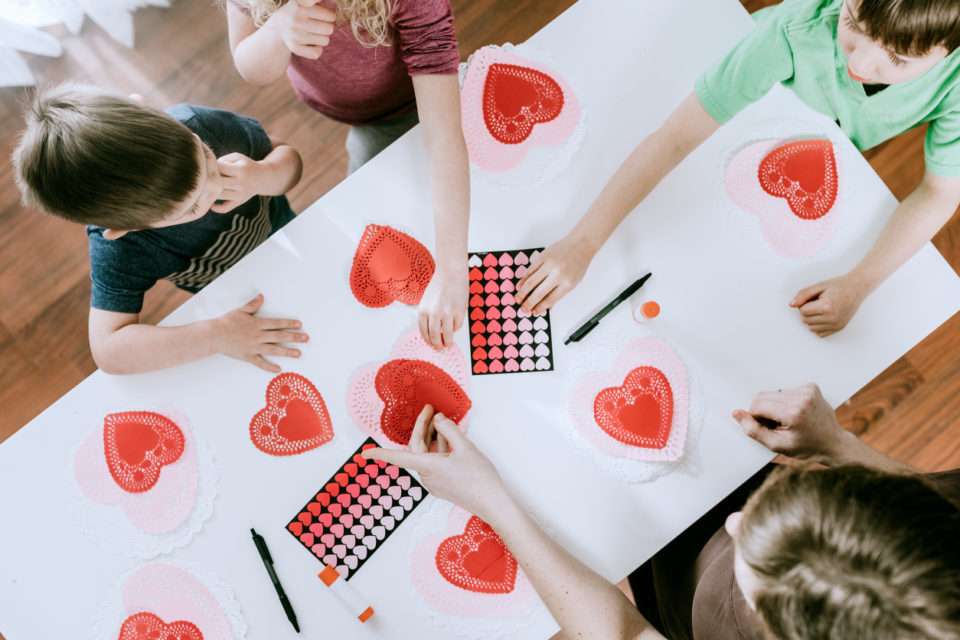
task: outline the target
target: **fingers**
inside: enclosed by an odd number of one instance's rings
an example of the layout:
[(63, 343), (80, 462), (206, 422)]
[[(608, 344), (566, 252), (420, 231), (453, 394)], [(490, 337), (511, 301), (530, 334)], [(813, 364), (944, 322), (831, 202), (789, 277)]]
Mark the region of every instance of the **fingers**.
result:
[(746, 435), (770, 449), (774, 446), (771, 438), (772, 432), (757, 421), (754, 416), (747, 412), (742, 410), (735, 410), (732, 414), (733, 418), (737, 420), (741, 428)]
[(450, 347), (453, 343), (453, 336), (455, 331), (453, 318), (447, 315), (441, 322), (441, 339), (443, 347)]
[(262, 369), (271, 373), (280, 373), (282, 367), (268, 361), (260, 355), (255, 355), (246, 360), (250, 363)]
[(432, 344), (431, 341), (429, 329), (429, 316), (426, 310), (421, 310), (418, 315), (418, 325), (421, 336), (427, 344)]
[(428, 452), (433, 434), (433, 426), (434, 410), (432, 406), (428, 404), (423, 408), (418, 417), (416, 422), (409, 442), (410, 450), (416, 452)]
[(799, 307), (816, 298), (825, 291), (825, 283), (818, 283), (803, 289), (796, 294), (789, 304), (793, 307)]
[(799, 307), (800, 312), (802, 317), (807, 318), (812, 318), (820, 316), (825, 316), (828, 310), (828, 303), (822, 298), (818, 298), (814, 300), (806, 303)]
[(440, 319), (432, 316), (428, 321), (428, 328), (429, 342), (433, 347), (438, 349), (443, 346), (443, 340), (442, 327)]
[(457, 424), (442, 414), (435, 414), (433, 422), (438, 434), (438, 440), (441, 435), (454, 450), (461, 450), (465, 447), (472, 447), (472, 443), (466, 437)]
[(521, 307), (526, 311), (531, 307), (540, 301), (543, 296), (534, 294), (542, 283), (549, 277), (549, 271), (544, 268), (540, 268), (542, 265), (542, 260), (530, 268), (524, 276), (518, 283), (515, 299), (521, 303)]
[(255, 297), (239, 308), (240, 311), (250, 314), (254, 314), (262, 307), (264, 300), (263, 294), (258, 294)]
[(263, 330), (296, 330), (301, 328), (302, 324), (299, 320), (291, 318), (259, 318), (260, 323), (259, 327)]
[(450, 452), (449, 444), (447, 440), (443, 435), (437, 434), (437, 452), (441, 454), (446, 454)]
[(297, 349), (269, 343), (265, 343), (257, 350), (261, 355), (278, 356), (294, 358), (299, 358), (301, 355), (301, 351)]
[(429, 466), (430, 455), (423, 453), (417, 453), (410, 451), (376, 448), (371, 448), (361, 452), (361, 455), (368, 460), (380, 460), (406, 468), (421, 472)]
[(566, 293), (570, 289), (558, 286), (550, 291), (548, 295), (539, 302), (531, 311), (532, 314), (540, 314), (545, 312), (554, 306)]

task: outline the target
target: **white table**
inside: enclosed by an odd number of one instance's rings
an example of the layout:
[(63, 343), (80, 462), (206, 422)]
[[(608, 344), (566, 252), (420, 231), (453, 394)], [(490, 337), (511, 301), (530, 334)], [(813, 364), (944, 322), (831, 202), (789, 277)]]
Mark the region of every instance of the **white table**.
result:
[[(897, 203), (852, 145), (843, 149), (847, 182), (860, 189), (855, 220), (820, 255), (799, 265), (758, 251), (753, 259), (734, 258), (716, 178), (730, 149), (752, 124), (787, 116), (824, 131), (834, 125), (813, 114), (786, 91), (778, 90), (739, 116), (692, 155), (634, 212), (595, 260), (582, 284), (552, 311), (556, 372), (472, 377), (470, 437), (493, 459), (506, 481), (569, 550), (610, 579), (618, 581), (769, 460), (770, 453), (743, 436), (728, 414), (747, 405), (756, 391), (818, 381), (831, 402), (838, 405), (960, 308), (960, 280), (929, 244), (870, 297), (846, 331), (823, 341), (808, 333), (786, 302), (801, 286), (848, 269), (864, 254)], [(407, 574), (408, 526), (401, 526), (351, 582), (378, 610), (369, 624), (359, 626), (316, 580), (319, 564), (282, 528), (365, 436), (352, 423), (344, 405), (348, 377), (361, 366), (385, 360), (398, 337), (417, 326), (415, 309), (396, 304), (370, 312), (354, 301), (346, 283), (354, 247), (366, 222), (384, 222), (410, 230), (430, 247), (432, 228), (422, 141), (416, 128), (168, 318), (171, 325), (218, 315), (260, 291), (267, 297), (264, 312), (298, 316), (312, 337), (300, 362), (284, 361), (282, 366), (310, 377), (324, 396), (336, 431), (333, 443), (287, 460), (268, 457), (250, 445), (246, 426), (261, 405), (269, 375), (221, 356), (152, 374), (113, 378), (96, 372), (0, 447), (0, 630), (10, 640), (36, 638), (35, 621), (44, 620), (47, 637), (80, 637), (108, 588), (140, 562), (113, 554), (74, 532), (63, 498), (72, 448), (106, 413), (131, 406), (179, 408), (214, 451), (221, 478), (213, 516), (188, 546), (171, 554), (174, 560), (201, 562), (233, 587), (249, 624), (248, 638), (341, 637), (444, 637), (417, 608), (413, 589), (399, 587)], [(569, 168), (534, 191), (499, 191), (478, 183), (473, 187), (470, 251), (519, 249), (551, 243), (574, 223), (628, 152), (690, 91), (696, 75), (747, 31), (752, 22), (735, 0), (644, 1), (582, 0), (529, 41), (549, 53), (580, 94), (587, 114), (587, 135)], [(588, 354), (590, 339), (566, 349), (561, 340), (626, 283), (648, 269), (656, 275), (643, 291), (661, 302), (665, 311), (652, 327), (678, 350), (702, 382), (707, 410), (701, 438), (681, 470), (648, 484), (624, 485), (596, 471), (567, 447), (557, 408), (569, 363)], [(285, 620), (248, 535), (250, 525), (266, 537), (305, 634), (297, 636)], [(636, 331), (625, 304), (603, 322), (597, 336)], [(516, 637), (544, 638), (557, 627), (545, 614)], [(520, 465), (535, 446), (544, 464)], [(469, 358), (467, 332), (460, 331), (456, 342)]]

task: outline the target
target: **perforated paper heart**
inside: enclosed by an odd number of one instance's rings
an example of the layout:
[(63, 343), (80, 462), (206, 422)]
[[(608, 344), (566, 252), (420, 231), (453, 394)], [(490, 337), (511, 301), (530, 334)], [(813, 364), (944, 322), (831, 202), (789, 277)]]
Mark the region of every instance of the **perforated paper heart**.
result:
[(203, 640), (203, 635), (193, 623), (181, 620), (167, 623), (157, 616), (148, 612), (139, 612), (127, 618), (121, 628), (119, 640)]
[(350, 276), (350, 286), (355, 297), (363, 305), (376, 308), (386, 306), (395, 300), (410, 305), (418, 304), (433, 274), (435, 266), (430, 252), (419, 242), (410, 236), (388, 226), (370, 224), (366, 227), (356, 250)]
[(463, 533), (446, 539), (439, 545), (436, 555), (436, 563), (438, 571), (450, 583), (465, 590), (481, 593), (508, 593), (513, 590), (517, 572), (517, 562), (498, 536), (489, 525), (474, 515), (469, 520)]
[(250, 437), (256, 447), (269, 454), (278, 456), (298, 454), (319, 447), (332, 439), (334, 432), (323, 398), (311, 382), (299, 374), (287, 372), (275, 377), (269, 384), (266, 391), (266, 406), (253, 417), (250, 424)]
[(444, 415), (454, 422), (458, 422), (465, 416), (471, 405), (469, 397), (446, 372), (431, 363), (421, 360), (398, 359), (389, 361), (380, 368), (375, 379), (375, 387), (385, 406), (381, 415), (381, 427), (385, 435), (397, 444), (408, 445), (417, 418), (426, 404), (432, 405), (435, 411)]
[(134, 411), (109, 414), (105, 417), (103, 436), (104, 452), (109, 470), (117, 485), (127, 492), (136, 493), (147, 491), (155, 485), (163, 467), (177, 461), (184, 450), (184, 437), (180, 429), (167, 417), (157, 413), (146, 411)]
[(836, 200), (838, 181), (832, 143), (828, 140), (804, 140), (785, 144), (776, 148), (765, 157), (759, 166), (758, 173), (761, 186), (768, 194), (786, 199), (792, 211), (800, 218), (810, 220), (819, 218), (827, 214)]
[(669, 382), (660, 370), (649, 366), (634, 368), (628, 375), (621, 386), (604, 388), (596, 397), (594, 404), (594, 414), (596, 422), (608, 435), (628, 445), (661, 450), (667, 444), (673, 419), (673, 397)]
[(558, 117), (563, 107), (564, 97), (560, 86), (551, 76), (530, 67), (511, 64), (491, 64), (486, 76), (483, 100), (483, 116), (487, 129), (494, 138), (505, 144), (518, 144), (527, 139), (536, 124), (548, 122)]

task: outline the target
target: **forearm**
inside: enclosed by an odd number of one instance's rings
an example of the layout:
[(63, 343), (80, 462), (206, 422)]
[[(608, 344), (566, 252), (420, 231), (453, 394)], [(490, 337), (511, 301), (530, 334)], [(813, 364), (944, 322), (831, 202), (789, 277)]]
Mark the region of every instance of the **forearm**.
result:
[(430, 185), (433, 208), (437, 267), (452, 276), (465, 276), (470, 208), (470, 182), (466, 148), (461, 135), (451, 139), (436, 140), (428, 152), (430, 159)]
[(230, 29), (231, 50), (235, 65), (242, 78), (246, 81), (258, 85), (269, 84), (283, 76), (290, 62), (291, 53), (284, 42), (279, 31), (269, 21), (258, 29), (252, 20), (233, 5), (228, 4), (228, 21)]
[(285, 144), (277, 145), (263, 160), (258, 162), (261, 172), (260, 184), (257, 190), (259, 195), (275, 196), (285, 194), (299, 182), (302, 174), (302, 161), (298, 152), (292, 147)]
[(844, 430), (841, 434), (839, 441), (831, 451), (815, 460), (830, 467), (843, 465), (856, 464), (892, 473), (921, 473), (919, 469), (880, 452), (862, 441), (854, 434)]
[(147, 372), (166, 368), (200, 359), (215, 353), (212, 322), (201, 321), (170, 328), (138, 323), (126, 325), (106, 335), (91, 336), (91, 349), (95, 362), (104, 372), (112, 374), (127, 374)]

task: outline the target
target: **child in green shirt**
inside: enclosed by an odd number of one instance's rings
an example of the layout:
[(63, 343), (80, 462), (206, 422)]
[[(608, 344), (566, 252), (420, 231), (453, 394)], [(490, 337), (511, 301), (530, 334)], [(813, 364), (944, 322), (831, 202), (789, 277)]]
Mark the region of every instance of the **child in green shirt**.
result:
[(576, 226), (563, 238), (545, 250), (518, 285), (517, 297), (527, 311), (540, 312), (551, 307), (581, 280), (595, 254), (627, 214), (656, 187), (660, 180), (724, 123), (779, 82), (795, 91), (808, 105), (838, 121), (842, 129), (861, 151), (925, 122), (930, 122), (925, 143), (926, 172), (920, 185), (899, 205), (874, 246), (857, 266), (847, 274), (801, 289), (789, 303), (798, 309), (810, 330), (823, 337), (842, 329), (871, 292), (931, 238), (948, 221), (960, 203), (960, 54), (960, 0), (899, 0), (786, 0), (783, 4), (756, 12), (757, 27), (696, 81), (695, 89), (654, 133), (642, 141), (620, 167)]

